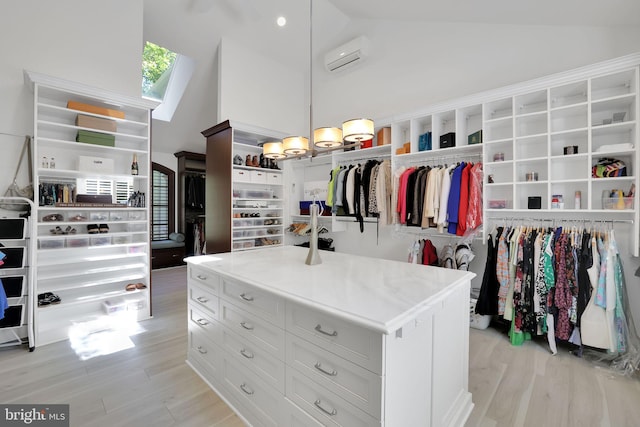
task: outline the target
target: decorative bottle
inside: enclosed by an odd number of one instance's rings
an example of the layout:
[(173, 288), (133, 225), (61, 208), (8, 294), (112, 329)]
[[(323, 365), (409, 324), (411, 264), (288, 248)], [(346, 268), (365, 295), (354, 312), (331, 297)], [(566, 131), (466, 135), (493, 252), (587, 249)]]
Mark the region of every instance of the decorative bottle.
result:
[(139, 171), (139, 169), (137, 160), (137, 156), (135, 153), (133, 156), (133, 161), (131, 167), (131, 175), (138, 175)]

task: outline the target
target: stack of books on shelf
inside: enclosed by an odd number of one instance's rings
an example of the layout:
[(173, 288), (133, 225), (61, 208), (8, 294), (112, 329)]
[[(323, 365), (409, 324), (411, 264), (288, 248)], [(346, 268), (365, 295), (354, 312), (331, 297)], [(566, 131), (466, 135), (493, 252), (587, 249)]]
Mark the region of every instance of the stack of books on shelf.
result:
[[(76, 126), (103, 131), (112, 132), (117, 132), (117, 124), (115, 120), (97, 117), (85, 114), (78, 114), (76, 118)], [(96, 132), (91, 130), (79, 129), (75, 140), (79, 142), (107, 146), (115, 146), (115, 135), (101, 132)], [(94, 114), (124, 119), (126, 114), (123, 111), (86, 104), (74, 101), (68, 101), (67, 108)]]

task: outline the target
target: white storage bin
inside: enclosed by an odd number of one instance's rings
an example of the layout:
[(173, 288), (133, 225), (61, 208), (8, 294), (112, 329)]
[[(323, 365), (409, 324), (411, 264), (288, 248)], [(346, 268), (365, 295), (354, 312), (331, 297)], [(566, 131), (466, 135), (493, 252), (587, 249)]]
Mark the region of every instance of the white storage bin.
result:
[(92, 237), (90, 238), (90, 242), (91, 246), (101, 246), (110, 245), (111, 243), (111, 237), (107, 236), (101, 236), (97, 237)]
[(127, 244), (131, 243), (131, 236), (127, 235), (120, 235), (118, 236), (112, 236), (112, 244)]
[(146, 219), (144, 211), (130, 211), (129, 214), (129, 220), (144, 220)]
[(109, 214), (109, 220), (112, 221), (122, 221), (128, 219), (128, 216), (126, 211), (122, 210), (123, 211), (111, 211)]
[(109, 212), (99, 211), (95, 212), (91, 212), (89, 216), (90, 220), (93, 221), (108, 221), (109, 219)]
[(67, 239), (66, 246), (70, 248), (85, 247), (89, 246), (89, 238), (87, 237), (68, 237)]
[(65, 239), (63, 238), (54, 238), (50, 239), (43, 239), (39, 240), (39, 248), (42, 249), (53, 249), (64, 248), (65, 246)]

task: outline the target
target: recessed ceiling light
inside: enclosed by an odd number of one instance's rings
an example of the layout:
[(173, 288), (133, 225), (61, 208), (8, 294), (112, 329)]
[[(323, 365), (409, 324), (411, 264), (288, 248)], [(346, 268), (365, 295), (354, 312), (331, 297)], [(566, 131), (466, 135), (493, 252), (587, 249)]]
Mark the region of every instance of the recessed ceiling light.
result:
[(281, 16), (277, 18), (277, 22), (276, 20), (278, 26), (282, 27), (286, 25), (286, 18), (283, 16)]

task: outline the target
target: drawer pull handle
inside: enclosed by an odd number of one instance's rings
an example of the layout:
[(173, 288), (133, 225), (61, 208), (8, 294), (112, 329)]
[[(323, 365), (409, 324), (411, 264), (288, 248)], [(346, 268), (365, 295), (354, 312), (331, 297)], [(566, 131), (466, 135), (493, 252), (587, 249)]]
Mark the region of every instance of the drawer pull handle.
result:
[(254, 393), (254, 391), (249, 388), (245, 383), (243, 383), (240, 385), (240, 389), (245, 393), (248, 395), (253, 395)]
[(202, 303), (206, 303), (210, 300), (202, 296), (200, 296), (196, 298), (196, 300)]
[(198, 346), (197, 349), (201, 354), (207, 354), (207, 350), (202, 347), (203, 346)]
[(240, 325), (245, 329), (250, 331), (254, 329), (254, 326), (247, 323), (243, 321), (244, 322), (240, 322)]
[(240, 296), (243, 300), (250, 302), (255, 300), (254, 299), (252, 296), (248, 296), (244, 293), (240, 294)]
[(320, 362), (317, 362), (314, 366), (316, 369), (325, 374), (331, 376), (337, 376), (337, 371), (333, 370), (329, 371), (323, 368)]
[(210, 323), (205, 319), (201, 318), (196, 321), (199, 325), (204, 326), (208, 325)]
[(241, 355), (242, 355), (246, 358), (250, 359), (254, 358), (254, 354), (250, 352), (243, 348), (243, 349), (240, 350)]
[(317, 399), (314, 403), (314, 405), (320, 409), (322, 411), (330, 416), (334, 416), (337, 414), (337, 410), (334, 408), (330, 409), (332, 410), (330, 411), (324, 408), (321, 404), (322, 403), (320, 399)]
[(337, 331), (334, 330), (333, 332), (328, 332), (322, 329), (322, 327), (319, 323), (315, 328), (315, 330), (325, 335), (335, 337), (338, 335)]
[(198, 279), (203, 280), (207, 280), (207, 276), (204, 276), (200, 274), (198, 274), (197, 277)]

